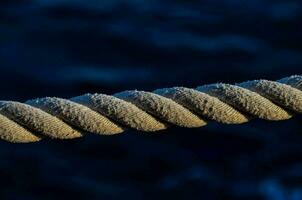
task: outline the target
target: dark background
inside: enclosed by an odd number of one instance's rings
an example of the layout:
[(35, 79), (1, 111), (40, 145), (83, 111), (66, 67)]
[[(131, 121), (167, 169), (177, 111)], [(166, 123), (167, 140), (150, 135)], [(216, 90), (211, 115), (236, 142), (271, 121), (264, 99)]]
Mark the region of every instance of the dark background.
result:
[[(260, 78), (275, 80), (289, 75), (302, 74), (302, 41), (301, 37), (302, 4), (301, 0), (255, 0), (251, 1), (233, 0), (206, 0), (202, 1), (170, 0), (112, 0), (108, 1), (88, 0), (0, 0), (0, 91), (1, 99), (23, 101), (34, 98), (48, 96), (55, 96), (67, 98), (90, 92), (110, 94), (127, 89), (151, 90), (163, 87), (178, 86), (195, 87), (206, 83), (223, 82), (231, 83)], [(171, 128), (158, 134), (151, 134), (135, 131), (128, 131), (123, 134), (109, 137), (89, 135), (83, 138), (68, 141), (48, 140), (33, 144), (11, 144), (0, 141), (0, 199), (169, 199), (245, 199), (298, 200), (302, 199), (302, 117), (298, 116), (291, 120), (282, 122), (270, 122), (258, 120), (242, 125), (224, 125), (213, 123), (198, 129)]]

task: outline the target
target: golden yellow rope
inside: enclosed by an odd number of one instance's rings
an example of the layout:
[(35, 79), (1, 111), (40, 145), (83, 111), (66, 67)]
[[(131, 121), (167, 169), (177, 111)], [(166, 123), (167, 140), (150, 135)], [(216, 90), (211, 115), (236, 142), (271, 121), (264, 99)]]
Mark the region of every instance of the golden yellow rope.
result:
[(103, 135), (109, 135), (121, 133), (128, 128), (149, 132), (159, 131), (173, 125), (190, 128), (200, 127), (205, 125), (211, 120), (227, 124), (239, 124), (247, 122), (253, 118), (259, 118), (267, 120), (285, 120), (291, 118), (293, 114), (302, 112), (302, 76), (291, 76), (278, 81), (256, 80), (233, 85), (220, 83), (201, 86), (194, 89), (179, 87), (159, 89), (152, 92), (138, 91), (126, 91), (112, 95), (98, 94), (88, 94), (72, 98), (68, 100), (54, 97), (39, 98), (22, 103), (10, 101), (0, 101), (0, 138), (7, 141), (17, 143), (36, 142), (45, 137), (61, 139), (69, 139), (81, 137), (88, 132)]

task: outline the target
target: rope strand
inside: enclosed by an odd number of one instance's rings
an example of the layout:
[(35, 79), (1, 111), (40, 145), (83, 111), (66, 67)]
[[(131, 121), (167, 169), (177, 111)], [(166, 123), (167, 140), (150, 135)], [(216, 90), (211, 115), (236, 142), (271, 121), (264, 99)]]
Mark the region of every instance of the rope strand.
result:
[(165, 129), (172, 125), (189, 128), (203, 127), (211, 120), (226, 124), (240, 124), (245, 123), (254, 118), (275, 121), (290, 119), (293, 114), (302, 113), (302, 76), (290, 76), (277, 81), (259, 80), (249, 81), (234, 85), (220, 83), (201, 86), (194, 89), (178, 87), (158, 89), (152, 92), (138, 91), (137, 90), (120, 92), (111, 96), (103, 94), (87, 94), (69, 99), (70, 100), (53, 97), (39, 98), (22, 103), (11, 101), (0, 101), (0, 138), (8, 142), (21, 143), (36, 142), (46, 137), (61, 139), (70, 139), (84, 136), (86, 132), (104, 135), (110, 135), (122, 133), (129, 128), (147, 132), (153, 132)]

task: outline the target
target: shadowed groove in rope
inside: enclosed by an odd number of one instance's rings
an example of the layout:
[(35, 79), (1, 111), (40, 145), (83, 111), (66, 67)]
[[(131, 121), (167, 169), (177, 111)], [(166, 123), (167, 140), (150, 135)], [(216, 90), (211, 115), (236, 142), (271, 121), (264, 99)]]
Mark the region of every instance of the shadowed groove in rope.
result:
[(302, 112), (302, 76), (295, 75), (281, 79), (277, 81), (259, 80), (249, 81), (234, 85), (220, 83), (201, 86), (194, 89), (178, 87), (158, 89), (152, 92), (139, 91), (135, 90), (121, 92), (113, 95), (97, 94), (87, 94), (72, 98), (68, 100), (55, 97), (49, 97), (30, 100), (25, 103), (10, 101), (0, 101), (0, 138), (7, 141), (18, 143), (36, 142), (45, 137), (60, 139), (71, 139), (84, 136), (87, 132), (102, 135), (109, 135), (118, 134), (130, 128), (146, 132), (153, 132), (165, 129), (172, 125), (190, 128), (205, 126), (209, 120), (227, 124), (239, 124), (247, 122), (253, 118), (258, 118), (277, 121), (291, 118), (293, 114)]

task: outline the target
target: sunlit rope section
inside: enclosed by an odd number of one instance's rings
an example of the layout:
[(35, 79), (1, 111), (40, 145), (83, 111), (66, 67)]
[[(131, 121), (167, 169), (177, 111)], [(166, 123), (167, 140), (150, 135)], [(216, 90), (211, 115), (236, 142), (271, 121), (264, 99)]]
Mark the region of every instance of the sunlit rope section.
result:
[(200, 86), (194, 89), (178, 87), (158, 89), (152, 92), (140, 91), (135, 90), (125, 91), (113, 95), (99, 94), (87, 94), (69, 99), (65, 99), (54, 97), (39, 98), (22, 103), (11, 101), (0, 101), (0, 138), (9, 142), (20, 143), (37, 142), (44, 138), (69, 139), (81, 137), (88, 133), (103, 135), (110, 135), (122, 133), (127, 129), (134, 129), (146, 132), (153, 132), (162, 130), (172, 126), (177, 126), (189, 128), (195, 128), (204, 126), (211, 121), (227, 124), (240, 124), (245, 123), (254, 118), (276, 121), (289, 119), (295, 114), (302, 113), (302, 77), (297, 75), (275, 81), (263, 80), (254, 80), (232, 85), (221, 83)]

